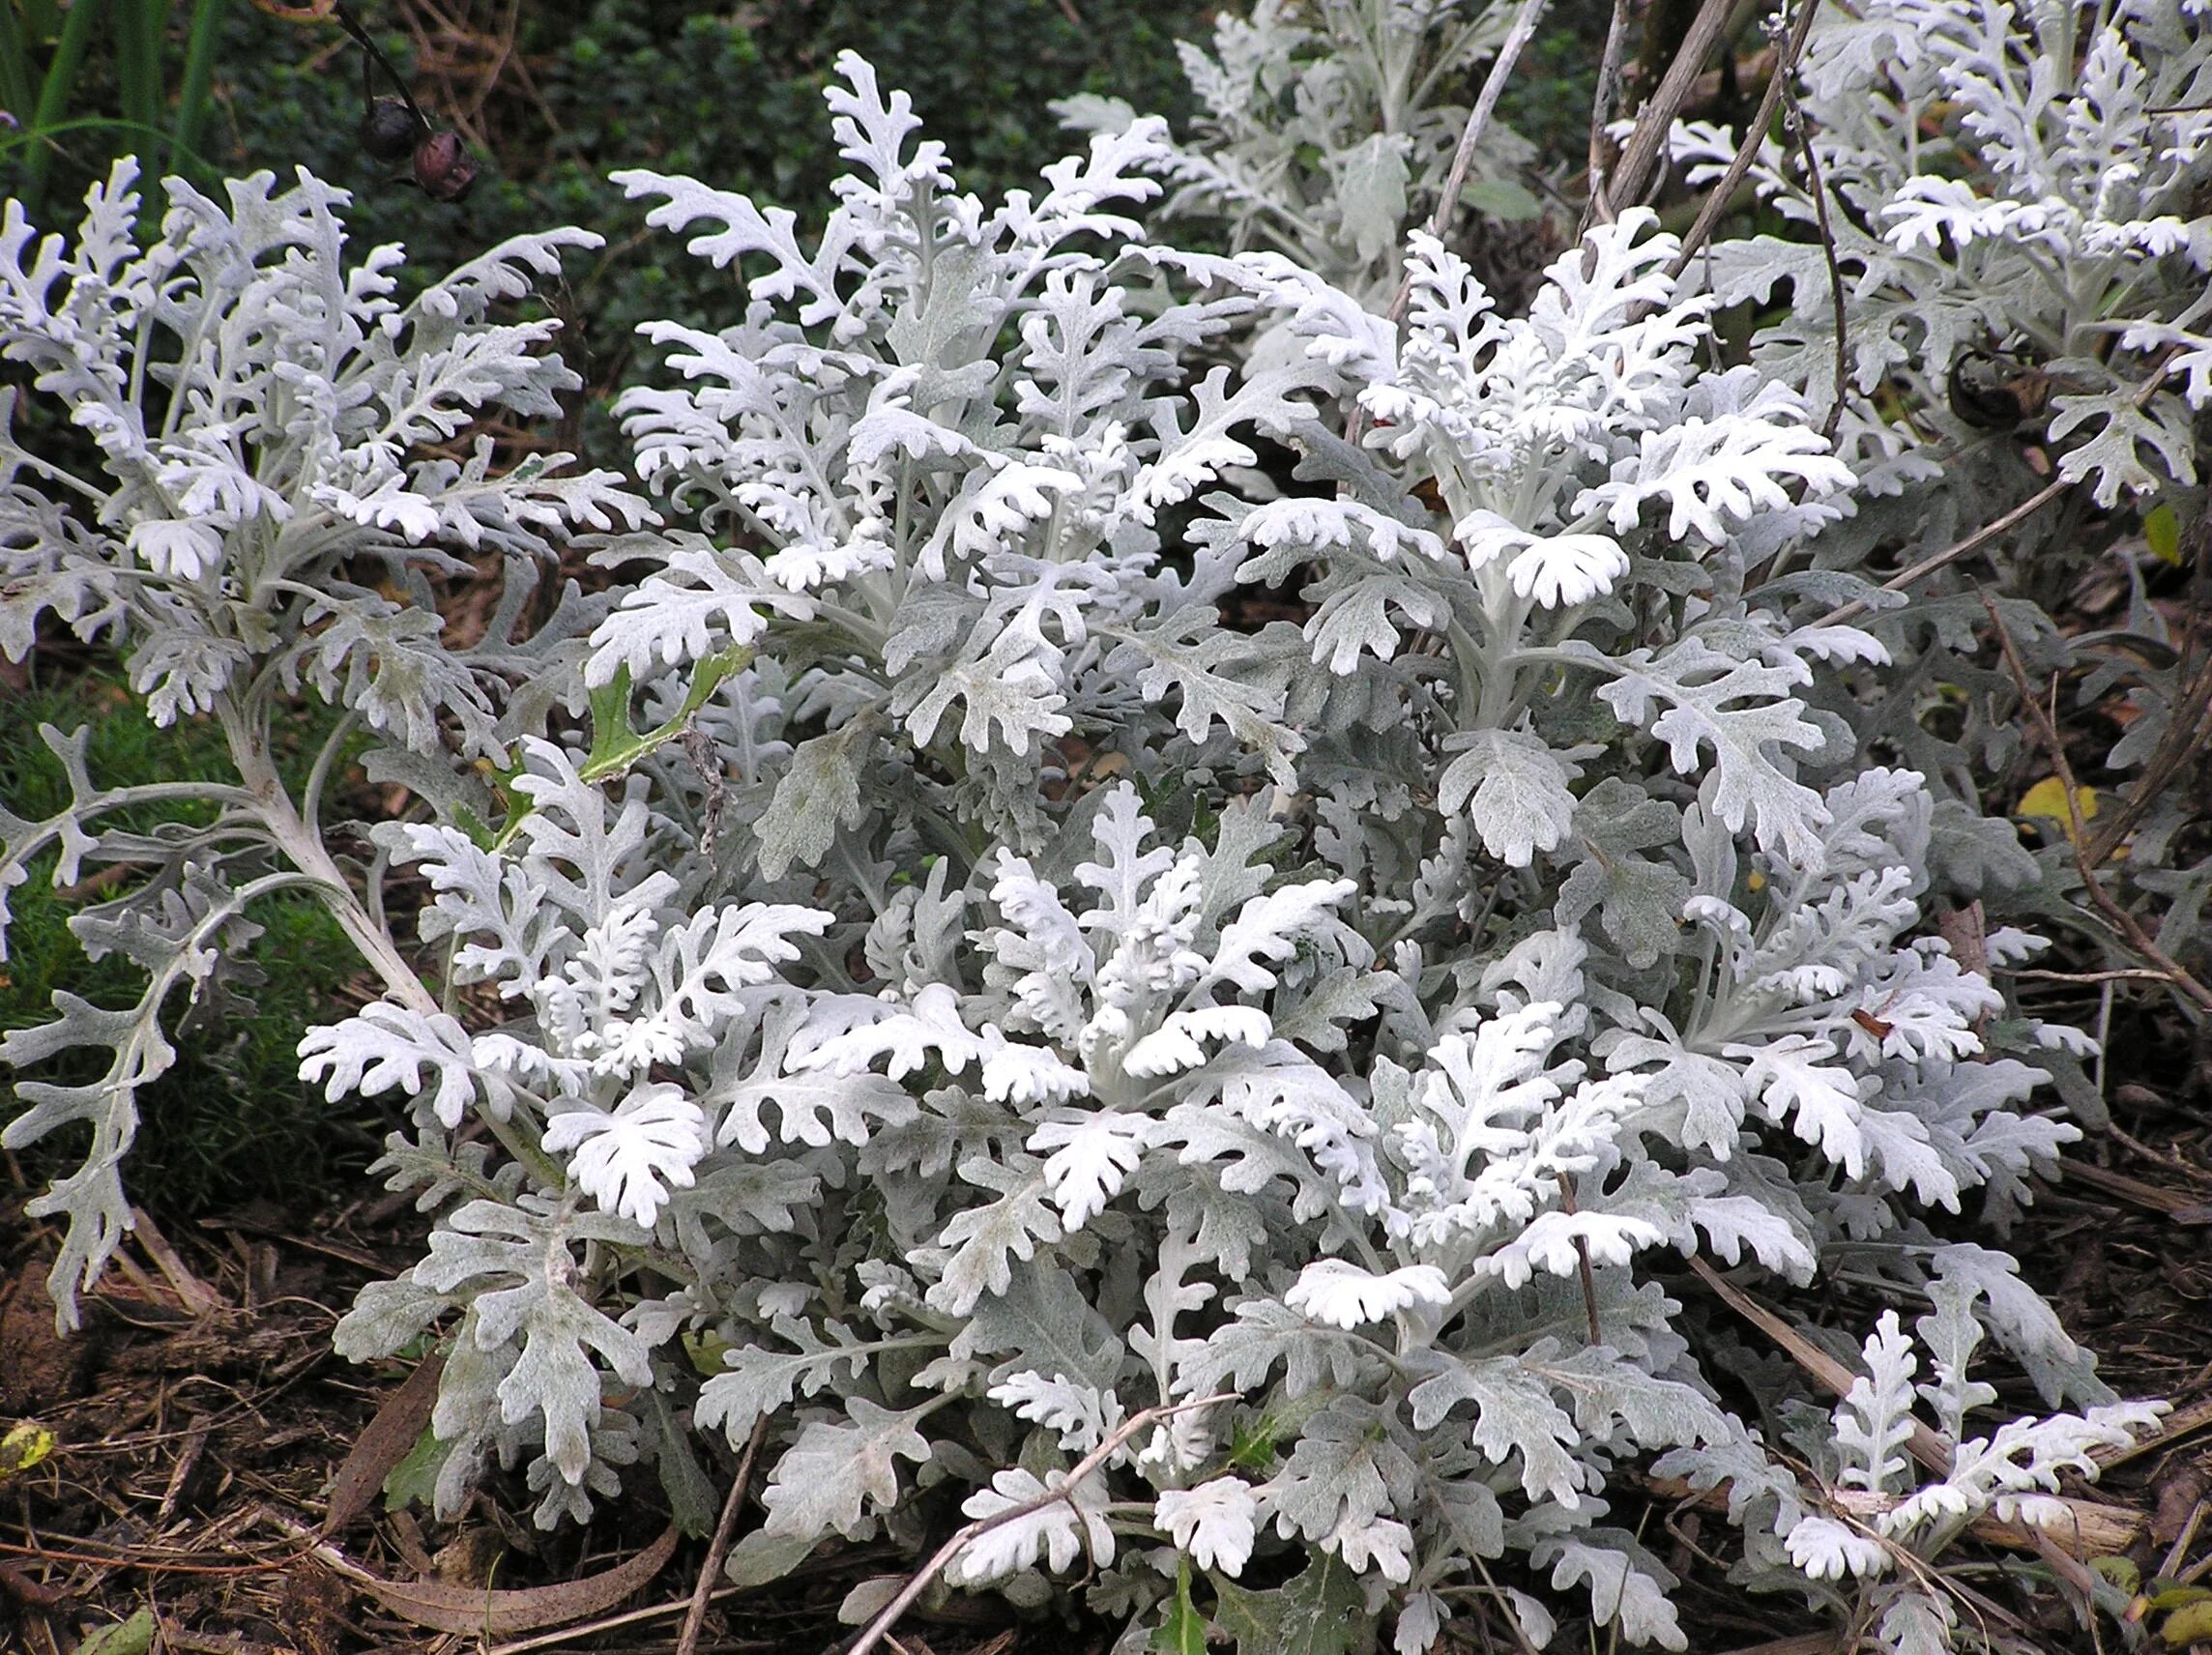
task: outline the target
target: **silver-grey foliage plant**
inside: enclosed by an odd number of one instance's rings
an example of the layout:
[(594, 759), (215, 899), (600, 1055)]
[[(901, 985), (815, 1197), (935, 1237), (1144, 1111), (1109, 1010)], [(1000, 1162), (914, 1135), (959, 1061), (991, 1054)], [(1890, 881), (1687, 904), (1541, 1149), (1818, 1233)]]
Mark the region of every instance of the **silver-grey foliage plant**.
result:
[[(1146, 166), (1175, 187), (1156, 216), (1219, 219), (1233, 247), (1279, 250), (1378, 312), (1386, 308), (1400, 280), (1404, 227), (1430, 219), (1468, 116), (1466, 102), (1473, 69), (1496, 53), (1510, 21), (1510, 8), (1466, 0), (1260, 0), (1245, 16), (1224, 10), (1215, 22), (1212, 50), (1179, 41), (1177, 51), (1202, 111), (1190, 139), (1169, 142)], [(1533, 218), (1541, 206), (1514, 175), (1534, 154), (1526, 140), (1494, 122), (1475, 151), (1463, 198), (1502, 220)], [(1082, 95), (1055, 102), (1065, 124), (1079, 131), (1121, 131), (1137, 118), (1121, 100)]]
[[(1848, 513), (1854, 481), (1798, 391), (1751, 367), (1705, 368), (1713, 297), (1666, 274), (1676, 244), (1635, 211), (1557, 260), (1524, 316), (1502, 316), (1458, 257), (1416, 237), (1405, 334), (1281, 252), (1201, 255), (1150, 242), (1132, 217), (1168, 159), (1159, 126), (1136, 121), (994, 207), (959, 192), (907, 105), (850, 55), (828, 98), (848, 173), (816, 241), (786, 212), (680, 177), (618, 176), (737, 289), (725, 330), (657, 326), (670, 376), (619, 405), (666, 525), (607, 479), (412, 457), (487, 403), (540, 410), (561, 379), (537, 326), (484, 320), (564, 239), (514, 245), (397, 311), (371, 259), (344, 273), (330, 190), (245, 183), (226, 211), (181, 186), (152, 251), (130, 245), (121, 177), (74, 247), (0, 240), (5, 346), (99, 443), (99, 479), (10, 450), (5, 640), (20, 655), (41, 609), (124, 646), (160, 716), (210, 710), (237, 727), (244, 788), (199, 837), (95, 837), (103, 794), (73, 757), (77, 805), (53, 823), (5, 822), (11, 884), (43, 845), (165, 862), (130, 910), (78, 922), (88, 946), (130, 948), (156, 983), (134, 1013), (71, 1003), (8, 1056), (113, 1045), (109, 1083), (36, 1086), (9, 1142), (93, 1118), (95, 1161), (41, 1200), (73, 1223), (62, 1301), (128, 1221), (113, 1173), (169, 985), (214, 992), (218, 935), (272, 880), (314, 882), (386, 969), (386, 998), (305, 1038), (304, 1073), (337, 1093), (399, 1094), (413, 1115), (382, 1167), (433, 1219), (426, 1257), (363, 1293), (336, 1337), (357, 1359), (436, 1339), (435, 1505), (451, 1513), (492, 1465), (520, 1468), (545, 1525), (586, 1515), (645, 1459), (687, 1523), (713, 1511), (693, 1431), (767, 1437), (764, 1519), (732, 1554), (740, 1580), (776, 1579), (831, 1536), (921, 1544), (946, 1513), (1017, 1513), (955, 1557), (946, 1580), (1033, 1606), (1069, 1587), (1140, 1645), (1217, 1622), (1252, 1655), (1295, 1627), (1417, 1655), (1451, 1623), (1502, 1614), (1540, 1646), (1566, 1613), (1682, 1649), (1670, 1571), (1620, 1520), (1640, 1468), (1725, 1492), (1746, 1579), (1833, 1603), (1929, 1534), (1996, 1505), (2032, 1519), (2058, 1467), (2139, 1427), (2004, 1254), (1933, 1226), (1969, 1198), (1999, 1231), (2075, 1132), (2035, 1099), (2079, 1034), (2018, 1016), (1929, 926), (1935, 841), (1974, 836), (1911, 769), (1867, 766), (1813, 687), (1885, 665), (1876, 635), (1816, 618), (1838, 584), (1759, 578)], [(1953, 1470), (1918, 1488), (1889, 1450), (1912, 1394), (1903, 1331), (1885, 1321), (1817, 1482), (1719, 1399), (1727, 1342), (1679, 1315), (1685, 1256), (1799, 1284), (1840, 1269), (1922, 1298)], [(278, 684), (338, 699), (422, 804), (373, 837), (431, 891), (408, 956), (321, 847), (315, 809), (248, 769)], [(475, 654), (444, 653), (420, 573), (484, 538), (529, 561), (584, 530), (616, 584), (519, 643), (513, 602)], [(1971, 1438), (1965, 1361), (1987, 1337), (2065, 1414)], [(1239, 588), (1287, 587), (1303, 619), (1233, 625)], [(1942, 1615), (1893, 1591), (1898, 1648)], [(1264, 329), (1290, 344), (1240, 367), (1223, 343)], [(364, 561), (397, 575), (405, 604), (360, 581)]]
[[(2125, 690), (2127, 726), (2102, 759), (2119, 798), (2140, 792), (2138, 825), (2107, 878), (2165, 953), (2203, 972), (2212, 884), (2201, 790), (2164, 784), (2203, 738), (2202, 652), (2147, 590), (2166, 562), (2189, 563), (2206, 504), (2199, 461), (2212, 390), (2212, 29), (2197, 0), (2129, 0), (2108, 7), (1874, 0), (1818, 16), (1793, 83), (1803, 137), (1762, 141), (1750, 176), (1791, 233), (1724, 241), (1700, 261), (1722, 304), (1751, 305), (1750, 357), (1762, 373), (1801, 392), (1839, 424), (1839, 448), (1861, 476), (1860, 511), (1803, 551), (1798, 571), (1809, 587), (1858, 574), (1877, 550), (1908, 568), (2000, 520), (2017, 527), (1898, 594), (1832, 592), (1876, 611), (1865, 623), (1895, 657), (1889, 673), (1860, 678), (1844, 702), (1864, 756), (1905, 757), (1962, 808), (2023, 757), (2020, 687), (1991, 656), (1985, 589), (2036, 673), (2078, 664), (2084, 704)], [(1945, 859), (1947, 884), (1997, 911), (2065, 913), (2123, 969), (2140, 963), (2086, 901), (2064, 844), (2047, 850), (2036, 877)], [(2125, 573), (2129, 594), (2110, 624), (2069, 643), (2042, 611), (2081, 577), (2092, 551)], [(1692, 183), (1710, 181), (1735, 136), (1693, 123), (1674, 134)], [(2095, 1119), (2103, 1110), (2096, 1089), (2060, 1064), (2068, 1103)], [(2175, 994), (2175, 1011), (2202, 1025), (2202, 1005)]]
[[(178, 989), (208, 1013), (225, 1010), (256, 899), (286, 887), (318, 891), (392, 992), (434, 1007), (398, 947), (335, 861), (320, 820), (332, 765), (357, 727), (380, 737), (391, 774), (453, 770), (542, 727), (598, 605), (569, 591), (530, 639), (512, 636), (545, 566), (573, 532), (642, 525), (652, 514), (612, 471), (565, 472), (570, 456), (550, 454), (495, 474), (488, 436), (455, 458), (423, 450), (454, 442), (485, 412), (546, 416), (577, 379), (544, 345), (551, 323), (492, 321), (488, 312), (598, 237), (576, 229), (509, 241), (401, 305), (393, 298), (399, 248), (378, 247), (349, 269), (343, 257), (342, 192), (307, 176), (280, 193), (267, 172), (229, 185), (223, 201), (172, 179), (158, 234), (141, 246), (135, 164), (125, 160), (91, 190), (75, 243), (37, 235), (13, 198), (0, 218), (0, 353), (75, 435), (59, 459), (14, 437), (15, 390), (0, 391), (0, 654), (22, 660), (44, 617), (116, 652), (156, 725), (200, 715), (220, 725), (236, 764), (235, 783), (103, 787), (87, 771), (85, 733), (42, 732), (67, 772), (71, 803), (49, 821), (25, 821), (0, 805), (0, 960), (6, 959), (8, 894), (48, 852), (56, 885), (73, 883), (86, 860), (150, 867), (153, 876), (71, 921), (90, 956), (118, 953), (148, 973), (143, 999), (119, 1010), (58, 995), (55, 1021), (7, 1035), (0, 1058), (20, 1066), (86, 1051), (102, 1073), (77, 1085), (24, 1079), (3, 1142), (15, 1148), (80, 1121), (91, 1129), (85, 1161), (28, 1208), (68, 1222), (49, 1283), (64, 1324), (132, 1220), (118, 1171), (136, 1130), (136, 1093), (174, 1062), (160, 1016)], [(465, 652), (445, 647), (429, 577), (470, 570), (466, 551), (497, 553), (508, 568), (505, 596), (482, 643)], [(278, 698), (305, 688), (344, 711), (300, 793), (286, 791), (272, 728)], [(102, 826), (115, 812), (189, 801), (214, 807), (214, 820), (140, 834)]]

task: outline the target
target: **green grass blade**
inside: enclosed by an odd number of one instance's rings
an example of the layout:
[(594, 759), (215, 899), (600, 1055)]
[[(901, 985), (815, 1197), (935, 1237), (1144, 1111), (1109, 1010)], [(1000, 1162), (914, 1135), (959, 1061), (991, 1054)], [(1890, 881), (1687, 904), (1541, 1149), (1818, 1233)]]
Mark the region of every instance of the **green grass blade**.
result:
[(29, 127), (33, 141), (25, 168), (26, 180), (23, 197), (26, 210), (35, 215), (43, 204), (55, 152), (44, 139), (61, 120), (76, 79), (96, 23), (106, 8), (103, 0), (76, 0), (63, 21)]
[(29, 71), (28, 35), (14, 4), (0, 3), (0, 103), (18, 124), (27, 119), (36, 96), (36, 88)]
[[(167, 10), (166, 0), (117, 0), (113, 38), (117, 58), (122, 118), (143, 127), (158, 126), (161, 109), (162, 88), (161, 60)], [(141, 157), (151, 170), (158, 160), (154, 154)]]
[[(0, 164), (5, 164), (10, 156), (50, 139), (80, 132), (104, 132), (119, 140), (106, 145), (105, 153), (154, 156), (174, 148), (174, 135), (163, 128), (149, 128), (118, 117), (83, 116), (61, 121), (38, 133), (0, 131)], [(181, 161), (210, 172), (213, 165), (194, 152), (183, 152)]]
[(181, 155), (196, 157), (210, 102), (210, 85), (228, 0), (195, 0), (189, 34), (175, 127), (176, 145)]

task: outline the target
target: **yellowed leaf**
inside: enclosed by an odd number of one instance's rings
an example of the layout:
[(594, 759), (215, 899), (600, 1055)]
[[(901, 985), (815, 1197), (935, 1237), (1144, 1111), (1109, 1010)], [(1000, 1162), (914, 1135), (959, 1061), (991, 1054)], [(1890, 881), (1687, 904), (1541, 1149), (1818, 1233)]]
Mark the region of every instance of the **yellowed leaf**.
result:
[(2180, 546), (2180, 526), (2177, 514), (2170, 504), (2161, 503), (2145, 515), (2142, 526), (2147, 544), (2153, 555), (2166, 564), (2178, 567), (2182, 562)]
[[(2016, 815), (2054, 821), (2071, 839), (2073, 832), (2073, 820), (2068, 808), (2066, 791), (2062, 782), (2054, 776), (2045, 778), (2028, 789), (2016, 807)], [(2099, 813), (2099, 801), (2095, 789), (2085, 786), (2076, 786), (2075, 800), (2082, 822), (2093, 821)]]
[(2160, 1628), (2161, 1638), (2168, 1647), (2177, 1649), (2199, 1643), (2212, 1643), (2212, 1600), (2189, 1604), (2176, 1610), (2166, 1618)]
[(696, 1371), (709, 1378), (720, 1375), (727, 1370), (725, 1355), (733, 1348), (729, 1342), (713, 1332), (691, 1333), (681, 1334), (681, 1342), (686, 1356)]
[(18, 1423), (0, 1437), (0, 1484), (41, 1463), (50, 1455), (57, 1443), (53, 1432), (29, 1420)]

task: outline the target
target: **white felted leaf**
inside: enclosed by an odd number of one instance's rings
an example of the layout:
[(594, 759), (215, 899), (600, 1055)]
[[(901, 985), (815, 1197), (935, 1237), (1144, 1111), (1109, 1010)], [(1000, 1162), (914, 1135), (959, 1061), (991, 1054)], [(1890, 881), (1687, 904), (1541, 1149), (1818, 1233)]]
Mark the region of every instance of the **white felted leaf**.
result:
[(760, 1496), (767, 1515), (762, 1527), (769, 1532), (810, 1540), (831, 1530), (853, 1538), (862, 1532), (868, 1506), (878, 1513), (889, 1510), (900, 1499), (896, 1461), (925, 1462), (931, 1455), (930, 1445), (914, 1427), (917, 1412), (895, 1412), (859, 1396), (846, 1401), (846, 1422), (817, 1419), (807, 1421), (771, 1474)]
[(1063, 1450), (1080, 1455), (1091, 1451), (1121, 1422), (1122, 1409), (1112, 1390), (1103, 1391), (1060, 1373), (1049, 1377), (1033, 1371), (1016, 1372), (991, 1387), (989, 1396), (1015, 1414), (1056, 1432)]
[(991, 1038), (986, 1035), (980, 1072), (984, 1096), (988, 1101), (1026, 1104), (1061, 1101), (1089, 1094), (1091, 1085), (1084, 1070), (1067, 1063), (1049, 1048)]
[(1673, 1576), (1621, 1530), (1590, 1530), (1588, 1540), (1568, 1536), (1543, 1541), (1530, 1553), (1537, 1565), (1551, 1564), (1551, 1584), (1560, 1589), (1577, 1582), (1586, 1582), (1594, 1615), (1601, 1621), (1617, 1626), (1622, 1636), (1635, 1644), (1655, 1643), (1668, 1650), (1682, 1651), (1690, 1646), (1666, 1591), (1675, 1583)]
[(1918, 1363), (1894, 1311), (1884, 1311), (1861, 1354), (1869, 1372), (1858, 1377), (1835, 1411), (1835, 1438), (1843, 1454), (1842, 1482), (1877, 1494), (1890, 1493), (1910, 1472), (1911, 1462), (1903, 1450), (1912, 1432), (1913, 1379)]
[(1408, 1265), (1378, 1275), (1341, 1260), (1326, 1259), (1308, 1264), (1284, 1297), (1285, 1304), (1318, 1321), (1345, 1329), (1383, 1320), (1416, 1304), (1441, 1305), (1449, 1301), (1449, 1288), (1441, 1271), (1432, 1264)]
[(1349, 880), (1307, 882), (1250, 898), (1221, 931), (1207, 980), (1225, 981), (1250, 993), (1274, 987), (1278, 978), (1270, 968), (1294, 956), (1301, 940), (1326, 931), (1334, 922), (1333, 908), (1352, 895), (1356, 886)]
[(1478, 1262), (1477, 1270), (1499, 1276), (1509, 1289), (1523, 1287), (1539, 1271), (1561, 1277), (1574, 1275), (1580, 1267), (1585, 1248), (1591, 1264), (1628, 1264), (1635, 1252), (1665, 1240), (1664, 1232), (1647, 1220), (1634, 1216), (1591, 1211), (1572, 1213), (1551, 1211), (1540, 1214), (1509, 1243)]
[(1533, 537), (1509, 562), (1506, 572), (1515, 592), (1548, 609), (1570, 607), (1609, 592), (1629, 569), (1628, 557), (1614, 537), (1595, 534), (1566, 534)]
[(1798, 1520), (1784, 1540), (1790, 1562), (1814, 1581), (1842, 1580), (1848, 1576), (1871, 1579), (1887, 1571), (1888, 1553), (1878, 1539), (1861, 1532), (1833, 1518), (1809, 1513)]
[(549, 1152), (568, 1153), (571, 1172), (577, 1182), (602, 1208), (618, 1212), (650, 1231), (671, 1189), (691, 1187), (694, 1166), (706, 1147), (703, 1113), (672, 1083), (651, 1083), (633, 1089), (611, 1113), (584, 1107), (553, 1116), (547, 1124), (542, 1143)]
[(751, 553), (698, 544), (679, 544), (667, 553), (663, 570), (626, 595), (616, 612), (602, 622), (594, 635), (595, 652), (586, 670), (586, 682), (595, 688), (611, 682), (620, 667), (641, 677), (657, 665), (677, 665), (699, 660), (724, 647), (752, 645), (768, 625), (766, 611), (803, 620), (812, 616), (813, 604), (785, 591)]
[(1513, 867), (1528, 867), (1537, 851), (1551, 852), (1559, 846), (1572, 826), (1576, 802), (1568, 785), (1583, 773), (1575, 760), (1588, 749), (1558, 753), (1531, 733), (1498, 730), (1475, 731), (1437, 781), (1438, 808), (1448, 813), (1466, 809), (1487, 851)]
[(1743, 1196), (1698, 1196), (1689, 1201), (1688, 1211), (1691, 1223), (1705, 1234), (1714, 1253), (1730, 1265), (1737, 1263), (1747, 1248), (1762, 1265), (1800, 1284), (1810, 1281), (1817, 1265), (1817, 1255), (1789, 1220), (1754, 1198)]
[(1033, 1567), (1042, 1555), (1051, 1571), (1065, 1572), (1086, 1556), (1093, 1567), (1104, 1568), (1114, 1557), (1115, 1541), (1104, 1512), (1103, 1486), (1094, 1474), (1070, 1489), (1064, 1471), (1053, 1470), (1043, 1481), (1023, 1468), (996, 1472), (989, 1488), (972, 1495), (961, 1508), (972, 1519), (990, 1519), (1040, 1500), (1038, 1507), (1003, 1523), (971, 1540), (945, 1571), (954, 1584), (977, 1584)]
[(1779, 423), (1770, 411), (1768, 417), (1727, 416), (1711, 421), (1692, 417), (1660, 431), (1643, 431), (1635, 455), (1615, 462), (1613, 478), (1576, 502), (1577, 510), (1603, 509), (1616, 534), (1635, 526), (1643, 503), (1655, 497), (1669, 503), (1667, 535), (1677, 541), (1695, 533), (1710, 545), (1724, 544), (1732, 528), (1757, 512), (1792, 506), (1791, 486), (1815, 496), (1849, 487), (1854, 479), (1849, 468), (1830, 454), (1828, 439), (1810, 425)]
[(1044, 1160), (1044, 1177), (1066, 1232), (1074, 1233), (1102, 1211), (1139, 1163), (1155, 1128), (1150, 1118), (1101, 1112), (1073, 1119), (1051, 1119), (1038, 1126), (1027, 1142), (1032, 1151), (1051, 1151)]
[(756, 1420), (788, 1405), (796, 1393), (813, 1396), (842, 1376), (849, 1381), (866, 1368), (866, 1352), (853, 1350), (859, 1343), (841, 1322), (828, 1321), (828, 1341), (796, 1315), (777, 1315), (770, 1324), (776, 1335), (799, 1349), (785, 1351), (764, 1344), (741, 1345), (724, 1352), (724, 1372), (710, 1376), (701, 1389), (694, 1419), (702, 1429), (721, 1429), (740, 1446), (748, 1438)]
[(1240, 1478), (1223, 1475), (1187, 1490), (1163, 1490), (1155, 1502), (1153, 1523), (1199, 1567), (1237, 1577), (1249, 1559), (1255, 1543), (1261, 1513), (1251, 1486)]
[(456, 1019), (443, 1013), (424, 1014), (378, 1002), (341, 1024), (310, 1029), (299, 1043), (301, 1079), (309, 1083), (325, 1082), (327, 1094), (333, 1102), (351, 1093), (372, 1096), (396, 1088), (415, 1097), (422, 1093), (425, 1067), (436, 1077), (436, 1087), (428, 1101), (433, 1115), (449, 1129), (456, 1127), (479, 1092), (465, 1033)]
[[(1819, 831), (1829, 814), (1818, 795), (1783, 769), (1785, 750), (1817, 751), (1826, 742), (1819, 728), (1802, 718), (1803, 703), (1784, 693), (1797, 680), (1786, 669), (1728, 660), (1690, 639), (1656, 660), (1644, 649), (1623, 657), (1621, 674), (1597, 691), (1622, 720), (1642, 727), (1647, 720), (1652, 735), (1667, 743), (1674, 768), (1683, 775), (1700, 774), (1700, 750), (1709, 746), (1713, 754), (1708, 806), (1732, 832), (1749, 826), (1761, 847), (1794, 861), (1809, 862), (1819, 855)], [(1654, 716), (1654, 703), (1667, 704)]]
[(816, 1038), (804, 1034), (793, 1043), (791, 1067), (825, 1070), (837, 1075), (855, 1075), (868, 1068), (878, 1058), (887, 1059), (887, 1072), (894, 1081), (922, 1066), (932, 1057), (955, 1075), (982, 1059), (990, 1048), (986, 1039), (970, 1031), (960, 1017), (956, 993), (946, 984), (933, 983), (922, 988), (905, 1007), (887, 1002), (885, 1012), (850, 1030)]
[(1792, 1118), (1793, 1131), (1855, 1179), (1865, 1171), (1868, 1146), (1862, 1127), (1861, 1085), (1855, 1076), (1827, 1062), (1837, 1055), (1831, 1041), (1793, 1033), (1761, 1046), (1732, 1045), (1723, 1048), (1727, 1058), (1751, 1060), (1745, 1083), (1761, 1098), (1771, 1118)]
[(1257, 1008), (1241, 1006), (1209, 1006), (1171, 1013), (1158, 1027), (1133, 1044), (1121, 1060), (1124, 1073), (1148, 1078), (1196, 1067), (1208, 1058), (1204, 1041), (1233, 1041), (1256, 1049), (1265, 1045), (1273, 1033), (1268, 1016)]

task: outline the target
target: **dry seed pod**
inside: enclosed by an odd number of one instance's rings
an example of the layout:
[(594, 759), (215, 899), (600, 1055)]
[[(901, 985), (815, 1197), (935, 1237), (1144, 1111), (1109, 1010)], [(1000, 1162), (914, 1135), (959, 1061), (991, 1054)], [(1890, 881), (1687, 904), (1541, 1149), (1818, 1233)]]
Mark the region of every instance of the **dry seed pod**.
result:
[(1954, 363), (1947, 379), (1947, 399), (1954, 414), (1966, 422), (1986, 429), (2009, 430), (2025, 421), (2039, 419), (2047, 408), (2051, 387), (2049, 376), (2033, 366), (2023, 366), (1985, 351), (1969, 349)]
[(418, 117), (402, 99), (379, 96), (370, 105), (360, 123), (359, 141), (364, 153), (378, 162), (393, 162), (410, 156), (422, 136), (422, 126)]
[(439, 131), (423, 136), (413, 152), (413, 174), (418, 185), (434, 200), (451, 203), (461, 201), (475, 182), (477, 168), (458, 136), (451, 131)]

